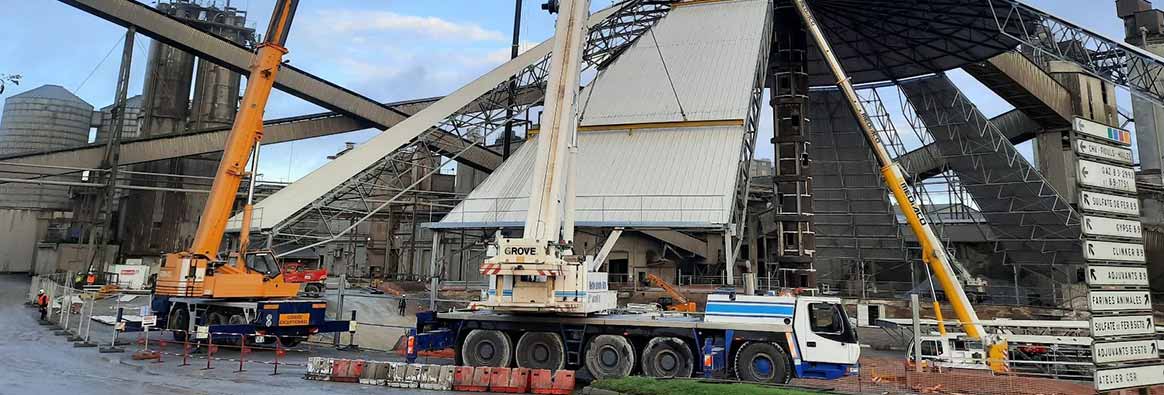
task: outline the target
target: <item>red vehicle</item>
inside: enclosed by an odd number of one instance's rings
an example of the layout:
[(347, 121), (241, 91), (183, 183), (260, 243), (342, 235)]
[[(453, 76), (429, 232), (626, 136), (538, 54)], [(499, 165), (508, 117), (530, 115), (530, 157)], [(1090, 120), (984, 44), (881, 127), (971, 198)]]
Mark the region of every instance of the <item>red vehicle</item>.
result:
[(327, 269), (322, 267), (310, 268), (307, 263), (296, 261), (288, 261), (283, 264), (283, 273), (284, 281), (290, 283), (298, 283), (302, 284), (302, 292), (311, 295), (321, 295), (325, 289), (325, 283), (328, 273)]

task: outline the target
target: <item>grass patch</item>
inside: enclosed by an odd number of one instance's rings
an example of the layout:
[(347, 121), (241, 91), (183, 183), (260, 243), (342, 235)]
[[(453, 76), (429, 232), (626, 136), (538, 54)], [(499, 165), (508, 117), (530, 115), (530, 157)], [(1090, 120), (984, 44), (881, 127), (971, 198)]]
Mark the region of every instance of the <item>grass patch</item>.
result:
[(697, 395), (822, 395), (827, 393), (800, 389), (794, 389), (743, 383), (709, 383), (696, 380), (674, 379), (664, 379), (660, 380), (644, 377), (627, 377), (615, 379), (607, 379), (595, 381), (591, 385), (597, 388), (633, 395), (661, 395), (674, 394)]

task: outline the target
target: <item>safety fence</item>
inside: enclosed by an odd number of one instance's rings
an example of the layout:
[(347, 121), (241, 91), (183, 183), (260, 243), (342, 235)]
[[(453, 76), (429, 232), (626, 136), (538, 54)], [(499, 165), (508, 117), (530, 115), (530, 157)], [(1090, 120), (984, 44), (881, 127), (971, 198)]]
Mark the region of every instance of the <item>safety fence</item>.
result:
[(984, 366), (969, 366), (959, 369), (944, 368), (932, 365), (916, 366), (900, 358), (878, 357), (861, 357), (860, 374), (835, 380), (794, 379), (792, 384), (846, 393), (900, 395), (911, 394), (966, 394), (989, 395), (1090, 395), (1096, 394), (1092, 382), (1025, 376), (993, 372)]
[(373, 361), (309, 357), (304, 378), (310, 380), (356, 383), (401, 388), (413, 388), (452, 391), (510, 393), (558, 394), (564, 395), (572, 393), (576, 385), (575, 372), (571, 370), (556, 370), (517, 368), (477, 367)]

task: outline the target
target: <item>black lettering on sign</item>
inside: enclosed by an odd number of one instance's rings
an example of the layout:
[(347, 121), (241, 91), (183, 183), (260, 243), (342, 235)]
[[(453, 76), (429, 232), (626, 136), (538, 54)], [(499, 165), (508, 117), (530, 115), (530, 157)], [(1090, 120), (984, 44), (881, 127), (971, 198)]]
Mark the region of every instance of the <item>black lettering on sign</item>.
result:
[(506, 247), (503, 252), (507, 255), (536, 255), (536, 247)]

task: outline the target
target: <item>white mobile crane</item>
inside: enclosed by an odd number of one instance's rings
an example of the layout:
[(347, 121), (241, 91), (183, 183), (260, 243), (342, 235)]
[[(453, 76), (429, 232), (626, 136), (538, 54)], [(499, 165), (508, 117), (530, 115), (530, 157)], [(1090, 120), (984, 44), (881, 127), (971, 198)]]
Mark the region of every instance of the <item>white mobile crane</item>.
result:
[(496, 253), (482, 264), (481, 272), (489, 277), (488, 298), (468, 311), (418, 313), (416, 330), (409, 336), (408, 356), (415, 359), (417, 351), (455, 347), (458, 363), (471, 366), (517, 367), (539, 369), (585, 368), (594, 378), (622, 377), (634, 371), (653, 377), (689, 377), (694, 373), (760, 382), (786, 383), (793, 377), (834, 379), (855, 373), (860, 352), (855, 331), (837, 298), (720, 294), (710, 295), (703, 315), (618, 310), (615, 292), (608, 289), (606, 273), (597, 270), (622, 231), (615, 229), (596, 257), (577, 257), (572, 249), (576, 114), (575, 105), (589, 5), (587, 0), (561, 0), (540, 133), (537, 138), (537, 151), (523, 238), (497, 238)]
[(497, 255), (487, 259), (481, 267), (481, 273), (490, 276), (488, 297), (481, 305), (497, 311), (545, 311), (569, 314), (586, 314), (613, 309), (617, 302), (616, 293), (608, 289), (607, 274), (596, 270), (586, 258), (574, 255), (572, 248), (574, 233), (574, 164), (577, 150), (575, 101), (579, 91), (579, 80), (589, 9), (589, 0), (563, 0), (556, 6), (552, 0), (545, 8), (552, 10), (557, 7), (559, 13), (544, 105), (525, 224), (522, 238), (497, 238)]

